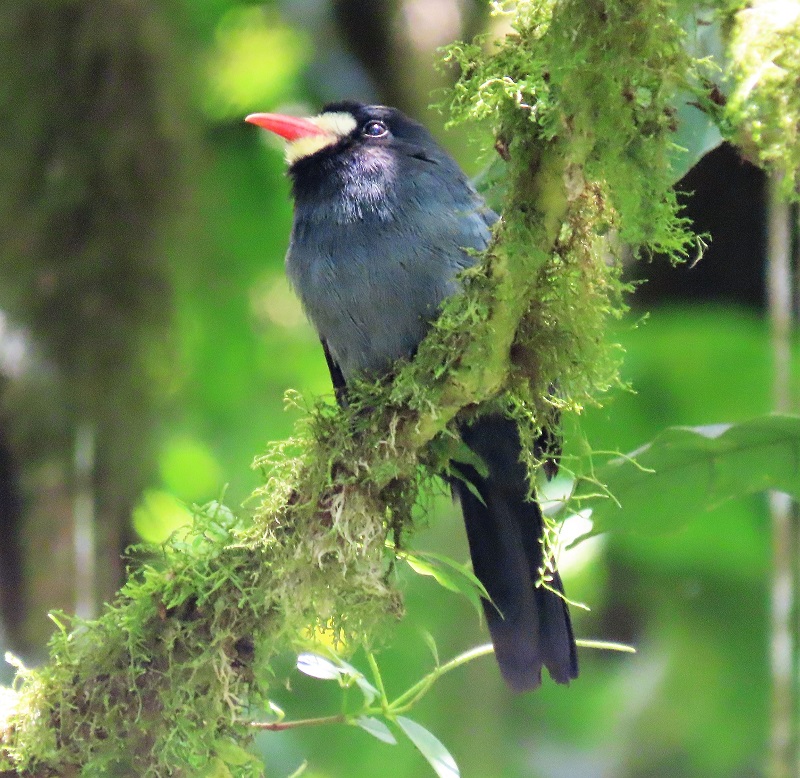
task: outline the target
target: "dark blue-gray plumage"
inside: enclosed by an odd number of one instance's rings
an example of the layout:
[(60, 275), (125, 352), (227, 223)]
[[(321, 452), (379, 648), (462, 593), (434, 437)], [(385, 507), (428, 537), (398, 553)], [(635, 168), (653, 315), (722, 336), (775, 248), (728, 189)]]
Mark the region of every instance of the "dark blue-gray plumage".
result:
[[(397, 358), (412, 356), (443, 299), (456, 291), (455, 275), (474, 261), (463, 248), (484, 249), (490, 237), (489, 224), (497, 217), (484, 206), (454, 161), (434, 144), (426, 130), (392, 109), (374, 107), (356, 120), (363, 124), (367, 116), (377, 117), (391, 127), (391, 140), (344, 144), (341, 148), (326, 149), (291, 166), (295, 204), (294, 222), (286, 264), (288, 275), (307, 312), (346, 380), (357, 373), (386, 371)], [(349, 104), (327, 106), (325, 112), (360, 111)]]
[[(397, 359), (412, 357), (444, 299), (458, 290), (457, 274), (475, 261), (471, 252), (486, 248), (496, 216), (483, 202), (456, 163), (422, 126), (392, 108), (348, 102), (329, 105), (318, 118), (303, 120), (268, 114), (256, 114), (247, 119), (290, 140), (287, 154), (295, 204), (293, 228), (286, 263), (288, 275), (322, 341), (337, 393), (341, 396), (347, 381), (356, 376), (388, 373)], [(541, 578), (543, 522), (539, 504), (527, 500), (527, 480), (515, 423), (494, 414), (461, 429), (464, 442), (487, 463), (488, 476), (469, 466), (458, 467), (473, 488), (454, 478), (451, 486), (461, 502), (474, 569), (493, 600), (483, 604), (502, 674), (511, 687), (521, 691), (539, 686), (543, 665), (560, 684), (578, 676), (577, 658), (568, 610), (562, 595), (535, 584)], [(556, 572), (550, 585), (561, 592), (561, 582)]]

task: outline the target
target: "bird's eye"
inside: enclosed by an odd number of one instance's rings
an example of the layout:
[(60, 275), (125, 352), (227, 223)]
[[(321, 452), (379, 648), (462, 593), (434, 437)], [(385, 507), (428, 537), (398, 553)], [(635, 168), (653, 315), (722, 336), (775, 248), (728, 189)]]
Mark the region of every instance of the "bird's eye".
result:
[(379, 138), (388, 135), (388, 127), (382, 122), (377, 120), (373, 120), (368, 122), (364, 125), (363, 132), (364, 135), (371, 138)]

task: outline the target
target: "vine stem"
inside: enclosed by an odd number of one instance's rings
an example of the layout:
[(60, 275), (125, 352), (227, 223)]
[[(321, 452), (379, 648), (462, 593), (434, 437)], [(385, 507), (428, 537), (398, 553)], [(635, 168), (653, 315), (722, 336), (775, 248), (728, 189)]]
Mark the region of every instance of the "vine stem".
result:
[[(340, 723), (353, 724), (361, 717), (379, 714), (392, 718), (408, 711), (426, 694), (437, 680), (445, 674), (474, 660), (494, 653), (494, 647), (490, 642), (470, 649), (439, 665), (391, 702), (388, 702), (378, 664), (371, 652), (367, 652), (367, 658), (381, 697), (381, 706), (367, 706), (363, 709), (352, 714), (342, 713), (328, 716), (287, 721), (280, 720), (273, 722), (251, 722), (251, 726), (256, 729), (271, 731), (281, 731), (298, 728)], [(624, 644), (579, 638), (576, 643), (579, 647), (635, 653), (635, 649)]]
[(405, 712), (421, 698), (441, 676), (477, 658), (491, 654), (494, 650), (492, 644), (488, 643), (469, 650), (458, 655), (444, 664), (437, 667), (389, 704), (384, 688), (381, 675), (376, 660), (370, 651), (366, 653), (381, 699), (381, 707), (369, 707), (353, 714), (342, 713), (329, 716), (286, 721), (264, 722), (251, 722), (251, 726), (256, 729), (271, 731), (281, 731), (298, 728), (340, 723), (352, 723), (357, 717), (378, 714), (393, 716)]
[(410, 708), (425, 695), (436, 681), (443, 675), (475, 659), (492, 654), (494, 650), (493, 644), (487, 643), (476, 647), (462, 653), (445, 663), (436, 667), (436, 668), (392, 702), (390, 707), (393, 713), (402, 713)]
[[(794, 667), (797, 648), (792, 625), (797, 583), (794, 565), (794, 507), (788, 494), (770, 491), (769, 498), (772, 532), (772, 571), (770, 613), (770, 664), (772, 688), (769, 769), (769, 778), (791, 778), (796, 757), (793, 739), (793, 721), (797, 706), (797, 690)], [(769, 179), (767, 272), (767, 290), (771, 331), (773, 366), (773, 407), (776, 412), (789, 413), (792, 409), (790, 386), (791, 344), (793, 321), (793, 278), (791, 263), (791, 232), (790, 205), (779, 195), (780, 179), (775, 175)]]
[(349, 718), (347, 714), (341, 713), (335, 715), (313, 718), (301, 719), (289, 721), (263, 722), (250, 722), (250, 726), (256, 729), (271, 731), (281, 731), (304, 727), (338, 723), (349, 723)]
[(371, 651), (367, 651), (366, 653), (369, 664), (372, 671), (375, 684), (380, 694), (382, 706), (385, 710), (388, 704), (388, 701), (382, 677), (376, 660), (373, 653)]

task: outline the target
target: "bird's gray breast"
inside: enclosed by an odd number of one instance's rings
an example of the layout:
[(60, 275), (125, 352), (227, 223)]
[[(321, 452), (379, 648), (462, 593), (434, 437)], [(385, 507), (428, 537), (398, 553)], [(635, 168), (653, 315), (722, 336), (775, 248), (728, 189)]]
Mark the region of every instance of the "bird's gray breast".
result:
[(374, 213), (349, 221), (322, 217), (317, 209), (311, 218), (302, 208), (296, 209), (291, 242), (287, 258), (287, 273), (308, 315), (347, 380), (354, 374), (383, 372), (398, 358), (411, 356), (424, 336), (443, 299), (457, 290), (455, 275), (475, 260), (466, 249), (484, 249), (490, 235), (485, 221), (476, 211), (472, 209), (445, 209), (420, 204), (410, 211)]

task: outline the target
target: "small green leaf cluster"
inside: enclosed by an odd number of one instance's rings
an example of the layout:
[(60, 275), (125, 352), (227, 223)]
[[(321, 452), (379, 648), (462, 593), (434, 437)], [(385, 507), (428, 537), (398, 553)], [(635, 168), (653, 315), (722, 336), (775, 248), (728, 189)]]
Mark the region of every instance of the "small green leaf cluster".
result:
[[(377, 660), (371, 651), (365, 651), (372, 679), (330, 649), (324, 653), (304, 652), (298, 656), (296, 667), (301, 673), (316, 679), (337, 681), (343, 693), (339, 713), (307, 719), (287, 719), (284, 711), (273, 702), (269, 705), (273, 720), (253, 722), (255, 728), (274, 732), (333, 724), (346, 724), (358, 727), (387, 745), (398, 745), (394, 732), (399, 732), (410, 740), (440, 778), (458, 778), (460, 771), (455, 761), (441, 741), (423, 726), (406, 716), (442, 676), (470, 662), (493, 653), (493, 646), (489, 644), (478, 646), (442, 663), (434, 639), (427, 632), (424, 637), (434, 659), (434, 667), (425, 676), (394, 698), (389, 696)], [(428, 560), (415, 559), (412, 564), (420, 563), (423, 574), (442, 575), (442, 583), (449, 588), (464, 585), (485, 594), (481, 586), (470, 572), (436, 555), (430, 555)], [(577, 644), (587, 648), (635, 653), (634, 649), (624, 644), (579, 640)], [(354, 703), (350, 697), (349, 691), (356, 687), (360, 693)], [(405, 559), (412, 565), (410, 555)]]
[[(297, 669), (308, 676), (323, 680), (336, 680), (344, 691), (343, 713), (319, 718), (286, 721), (284, 712), (273, 705), (277, 720), (256, 725), (265, 729), (275, 731), (334, 723), (346, 723), (360, 728), (377, 739), (390, 745), (398, 745), (393, 729), (408, 738), (428, 762), (439, 778), (458, 778), (460, 772), (453, 757), (439, 739), (417, 722), (404, 715), (425, 695), (442, 675), (476, 658), (492, 653), (492, 645), (488, 644), (466, 652), (443, 664), (439, 663), (435, 645), (431, 640), (430, 646), (436, 663), (434, 669), (418, 682), (394, 699), (389, 699), (377, 662), (369, 651), (367, 657), (372, 673), (372, 682), (360, 671), (333, 653), (328, 656), (305, 652), (298, 657)], [(362, 698), (356, 706), (348, 706), (347, 691), (354, 686), (359, 689)]]

